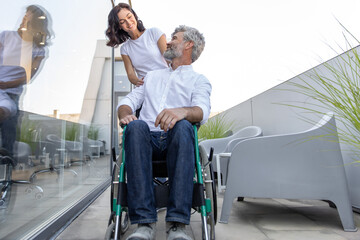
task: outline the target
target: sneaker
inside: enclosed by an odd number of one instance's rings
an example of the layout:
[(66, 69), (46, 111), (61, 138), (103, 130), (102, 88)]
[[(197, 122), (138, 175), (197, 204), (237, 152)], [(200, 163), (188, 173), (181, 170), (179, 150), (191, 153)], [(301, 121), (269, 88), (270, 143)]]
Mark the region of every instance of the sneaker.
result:
[(138, 225), (137, 229), (125, 240), (154, 240), (155, 238), (155, 223), (148, 223), (144, 224), (138, 224)]
[(187, 233), (185, 228), (185, 224), (177, 222), (170, 222), (166, 225), (168, 225), (171, 227), (167, 227), (167, 240), (192, 240), (192, 239)]

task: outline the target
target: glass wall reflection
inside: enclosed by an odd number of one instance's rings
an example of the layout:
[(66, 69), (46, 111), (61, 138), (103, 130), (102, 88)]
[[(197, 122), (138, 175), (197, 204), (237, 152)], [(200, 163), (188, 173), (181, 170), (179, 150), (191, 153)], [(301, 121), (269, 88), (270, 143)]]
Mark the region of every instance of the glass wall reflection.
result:
[(30, 239), (36, 232), (66, 212), (79, 201), (108, 181), (110, 177), (110, 155), (112, 143), (110, 139), (111, 109), (112, 100), (111, 89), (111, 49), (105, 46), (105, 30), (107, 22), (107, 15), (111, 7), (111, 1), (97, 1), (89, 4), (85, 1), (33, 1), (34, 5), (28, 5), (26, 1), (3, 0), (0, 4), (0, 177), (1, 196), (0, 201), (0, 239)]

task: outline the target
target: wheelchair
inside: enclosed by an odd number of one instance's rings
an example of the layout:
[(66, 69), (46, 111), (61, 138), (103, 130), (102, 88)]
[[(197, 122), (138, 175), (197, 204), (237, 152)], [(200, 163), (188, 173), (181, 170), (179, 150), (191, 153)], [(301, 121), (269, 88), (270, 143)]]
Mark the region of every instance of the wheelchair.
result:
[[(201, 213), (202, 227), (202, 240), (215, 240), (215, 225), (217, 221), (217, 206), (216, 185), (214, 179), (214, 174), (211, 162), (212, 161), (213, 149), (212, 148), (208, 157), (204, 147), (198, 145), (198, 140), (197, 133), (198, 125), (193, 125), (195, 142), (195, 163), (194, 184), (192, 208), (195, 210), (192, 214), (196, 212)], [(105, 235), (105, 239), (121, 239), (129, 226), (129, 221), (127, 209), (127, 199), (125, 161), (125, 155), (124, 146), (126, 126), (123, 128), (122, 147), (119, 157), (116, 159), (115, 149), (112, 148), (114, 165), (112, 174), (111, 195), (110, 203), (111, 207), (111, 213), (109, 218), (108, 227)], [(167, 179), (166, 160), (161, 160), (153, 159), (153, 176), (156, 204), (158, 210), (166, 208), (169, 188)]]
[(12, 184), (26, 184), (30, 186), (25, 189), (26, 194), (30, 194), (30, 193), (34, 192), (35, 198), (38, 200), (42, 198), (44, 194), (42, 188), (26, 180), (13, 180), (12, 177), (13, 168), (18, 164), (17, 159), (12, 157), (6, 149), (0, 147), (0, 209), (6, 209), (10, 203), (11, 195), (11, 188)]

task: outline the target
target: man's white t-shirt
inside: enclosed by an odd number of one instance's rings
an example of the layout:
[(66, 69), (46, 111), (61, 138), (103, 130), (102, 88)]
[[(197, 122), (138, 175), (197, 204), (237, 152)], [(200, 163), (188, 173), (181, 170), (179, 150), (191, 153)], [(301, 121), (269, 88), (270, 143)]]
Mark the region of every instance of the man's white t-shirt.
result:
[[(19, 35), (17, 31), (4, 31), (0, 33), (0, 65), (9, 66), (17, 66), (15, 67), (21, 66), (25, 70), (26, 74), (26, 79), (28, 83), (31, 78), (31, 71), (32, 61), (35, 57), (39, 56), (43, 57), (45, 56), (45, 52), (44, 48), (37, 47), (32, 41), (24, 41)], [(10, 81), (13, 79), (4, 79), (3, 77), (2, 81)]]

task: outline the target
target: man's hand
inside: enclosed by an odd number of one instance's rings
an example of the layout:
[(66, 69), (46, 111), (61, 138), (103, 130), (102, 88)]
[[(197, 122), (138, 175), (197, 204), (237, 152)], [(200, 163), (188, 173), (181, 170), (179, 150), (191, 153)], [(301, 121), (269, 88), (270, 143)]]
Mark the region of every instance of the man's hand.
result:
[(156, 127), (160, 125), (160, 128), (166, 132), (170, 129), (172, 129), (177, 122), (181, 120), (186, 118), (187, 116), (188, 111), (187, 108), (174, 108), (172, 109), (164, 109), (157, 117), (155, 123), (155, 127)]
[(128, 115), (126, 116), (121, 119), (120, 120), (120, 124), (122, 124), (126, 125), (130, 123), (132, 121), (137, 120), (137, 117), (134, 115)]
[(119, 107), (118, 112), (118, 117), (120, 121), (120, 124), (128, 125), (131, 121), (137, 120), (137, 117), (135, 115), (134, 116), (130, 107), (126, 105), (123, 105)]

